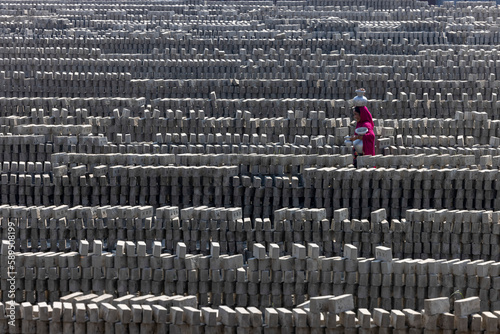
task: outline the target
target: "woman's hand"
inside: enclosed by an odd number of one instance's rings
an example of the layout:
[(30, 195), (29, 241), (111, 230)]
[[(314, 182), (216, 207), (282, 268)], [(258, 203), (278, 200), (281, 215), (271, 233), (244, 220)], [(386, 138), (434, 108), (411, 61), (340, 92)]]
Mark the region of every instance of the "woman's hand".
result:
[(350, 138), (351, 141), (358, 139), (362, 139), (362, 135), (352, 135)]

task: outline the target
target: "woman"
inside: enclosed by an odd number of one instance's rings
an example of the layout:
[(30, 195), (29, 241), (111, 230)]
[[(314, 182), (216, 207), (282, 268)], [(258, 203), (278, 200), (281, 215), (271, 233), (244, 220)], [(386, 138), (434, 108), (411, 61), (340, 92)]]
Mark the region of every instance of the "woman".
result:
[[(375, 155), (375, 143), (374, 126), (373, 119), (371, 114), (366, 106), (356, 106), (353, 111), (354, 117), (357, 123), (355, 128), (366, 127), (369, 131), (363, 135), (357, 135), (359, 134), (352, 135), (350, 139), (353, 141), (360, 138), (363, 142), (363, 155)], [(355, 149), (353, 149), (354, 155), (354, 166), (358, 166), (357, 165), (356, 159), (358, 154)]]

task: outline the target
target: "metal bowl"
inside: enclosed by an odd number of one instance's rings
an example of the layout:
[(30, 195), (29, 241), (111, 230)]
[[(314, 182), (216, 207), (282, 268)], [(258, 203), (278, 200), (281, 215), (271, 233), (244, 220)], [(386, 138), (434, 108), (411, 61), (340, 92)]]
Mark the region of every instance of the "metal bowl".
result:
[(356, 139), (352, 144), (354, 148), (358, 154), (362, 154), (363, 152), (363, 141), (360, 139)]
[(360, 128), (355, 129), (355, 133), (359, 135), (363, 135), (367, 133), (368, 132), (368, 128), (366, 127), (358, 127)]

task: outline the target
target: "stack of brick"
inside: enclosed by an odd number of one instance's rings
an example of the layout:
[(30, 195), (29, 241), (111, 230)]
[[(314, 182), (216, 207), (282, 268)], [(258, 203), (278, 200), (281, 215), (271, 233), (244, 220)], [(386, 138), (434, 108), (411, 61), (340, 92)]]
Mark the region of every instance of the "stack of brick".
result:
[(380, 209), (371, 213), (369, 220), (349, 219), (349, 209), (334, 210), (332, 221), (326, 218), (327, 209), (292, 209), (286, 208), (275, 211), (273, 219), (250, 218), (244, 217), (242, 208), (203, 207), (191, 207), (179, 210), (177, 206), (166, 206), (155, 209), (151, 206), (137, 206), (69, 207), (65, 205), (44, 207), (28, 207), (2, 205), (0, 209), (4, 222), (1, 228), (1, 234), (6, 240), (9, 224), (15, 227), (15, 250), (20, 251), (78, 251), (78, 240), (87, 240), (92, 246), (93, 240), (102, 240), (104, 250), (114, 250), (117, 240), (144, 241), (147, 251), (151, 252), (155, 242), (160, 242), (164, 250), (174, 252), (178, 243), (183, 241), (188, 252), (209, 255), (209, 242), (217, 242), (223, 254), (242, 254), (249, 258), (255, 244), (262, 244), (267, 250), (272, 244), (278, 246), (278, 255), (292, 255), (295, 243), (317, 245), (324, 256), (341, 256), (343, 244), (354, 244), (364, 258), (373, 257), (377, 246), (381, 245), (393, 249), (396, 257), (446, 259), (457, 258), (477, 260), (499, 260), (498, 255), (500, 229), (498, 212), (479, 210), (423, 210), (409, 209), (403, 219), (389, 219), (386, 209)]
[[(283, 330), (301, 333), (499, 332), (500, 217), (499, 181), (500, 147), (499, 55), (497, 51), (500, 9), (493, 1), (448, 3), (429, 7), (426, 2), (409, 0), (217, 1), (190, 0), (172, 3), (121, 1), (119, 9), (112, 3), (35, 2), (30, 4), (7, 2), (0, 12), (5, 19), (0, 21), (0, 230), (2, 237), (0, 260), (0, 333), (45, 333), (49, 332), (198, 333), (276, 333)], [(343, 142), (355, 130), (351, 112), (353, 91), (362, 86), (367, 92), (369, 109), (373, 114), (377, 156), (361, 156), (353, 169), (352, 149)], [(7, 269), (12, 257), (15, 248), (16, 291), (12, 294)]]
[[(159, 300), (169, 300), (167, 296), (186, 295), (201, 306), (257, 307), (263, 309), (273, 306), (291, 308), (312, 298), (328, 295), (355, 294), (354, 305), (362, 309), (419, 309), (423, 307), (425, 299), (454, 296), (481, 297), (480, 307), (482, 311), (494, 310), (499, 306), (495, 296), (500, 289), (495, 279), (499, 273), (499, 262), (479, 260), (392, 259), (392, 249), (377, 245), (375, 257), (371, 258), (358, 257), (358, 249), (352, 245), (344, 244), (344, 257), (326, 257), (320, 254), (318, 246), (310, 242), (307, 247), (294, 243), (292, 255), (279, 256), (279, 246), (271, 243), (268, 256), (263, 245), (254, 244), (252, 257), (245, 261), (243, 255), (233, 255), (221, 254), (218, 243), (212, 243), (211, 255), (188, 254), (184, 243), (177, 243), (176, 255), (161, 253), (162, 247), (159, 242), (155, 243), (152, 254), (147, 252), (145, 242), (118, 241), (115, 253), (102, 252), (102, 242), (94, 241), (93, 251), (89, 253), (89, 242), (81, 241), (78, 252), (62, 253), (16, 253), (16, 264), (18, 288), (15, 299), (21, 302), (56, 302), (75, 297), (81, 302), (91, 301), (108, 302), (117, 297), (126, 300), (139, 293), (142, 297), (136, 301), (159, 296)], [(3, 242), (2, 257), (6, 262), (8, 242)], [(2, 300), (8, 301), (8, 293), (2, 293)], [(2, 274), (2, 284), (6, 284), (7, 277)]]
[[(422, 312), (409, 309), (387, 311), (379, 308), (370, 311), (364, 308), (354, 309), (352, 294), (337, 296), (328, 296), (313, 298), (306, 303), (290, 310), (285, 308), (267, 308), (262, 312), (252, 307), (230, 307), (223, 304), (217, 308), (201, 307), (183, 302), (170, 301), (153, 304), (113, 300), (109, 302), (80, 302), (73, 298), (64, 302), (44, 303), (35, 304), (27, 302), (18, 305), (17, 318), (16, 322), (23, 333), (31, 333), (43, 331), (60, 332), (66, 330), (77, 333), (89, 331), (145, 331), (152, 332), (169, 330), (176, 333), (180, 331), (210, 332), (215, 331), (233, 332), (240, 331), (247, 332), (278, 331), (284, 328), (291, 331), (328, 331), (349, 333), (359, 331), (398, 332), (445, 331), (455, 331), (462, 332), (479, 331), (494, 332), (498, 331), (499, 312), (480, 311), (478, 296), (454, 301), (454, 310), (450, 312), (450, 300), (446, 298), (426, 299)], [(19, 333), (18, 329), (7, 325), (6, 320), (0, 320), (6, 333)], [(1, 304), (0, 309), (5, 310), (5, 305)], [(1, 319), (5, 319), (4, 311)]]

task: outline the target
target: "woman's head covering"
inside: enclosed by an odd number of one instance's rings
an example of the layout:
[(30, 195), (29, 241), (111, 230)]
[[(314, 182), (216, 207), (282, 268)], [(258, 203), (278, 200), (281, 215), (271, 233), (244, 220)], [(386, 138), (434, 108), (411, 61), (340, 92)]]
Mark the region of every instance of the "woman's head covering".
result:
[[(373, 119), (371, 114), (366, 106), (356, 106), (354, 110), (360, 114), (360, 121), (357, 122), (356, 128), (361, 127), (367, 127), (373, 129), (374, 125)], [(366, 125), (369, 124), (371, 125), (371, 127)]]

